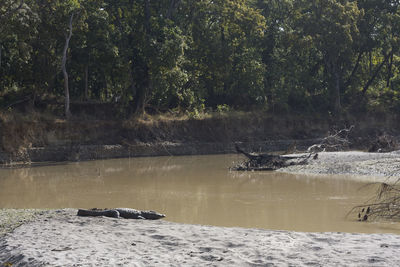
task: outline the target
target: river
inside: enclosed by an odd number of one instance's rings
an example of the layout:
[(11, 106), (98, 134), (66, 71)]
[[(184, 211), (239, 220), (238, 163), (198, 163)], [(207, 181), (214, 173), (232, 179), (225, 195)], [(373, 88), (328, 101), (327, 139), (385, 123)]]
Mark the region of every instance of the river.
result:
[(67, 163), (16, 169), (0, 169), (0, 208), (100, 208), (123, 207), (154, 210), (167, 214), (166, 220), (183, 223), (283, 230), (322, 232), (400, 233), (400, 225), (393, 223), (370, 223), (358, 222), (353, 218), (346, 218), (347, 212), (354, 206), (362, 203), (372, 196), (375, 189), (362, 188), (365, 183), (337, 176), (313, 176), (289, 174), (276, 172), (231, 172), (228, 167), (243, 159), (238, 155), (209, 155), (205, 156), (160, 157), (103, 160), (72, 163)]

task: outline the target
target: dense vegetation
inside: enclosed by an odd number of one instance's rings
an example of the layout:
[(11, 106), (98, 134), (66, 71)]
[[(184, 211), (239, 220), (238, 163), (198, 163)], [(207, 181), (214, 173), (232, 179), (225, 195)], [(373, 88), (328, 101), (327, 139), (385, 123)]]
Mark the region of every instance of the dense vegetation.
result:
[[(363, 112), (370, 110), (400, 111), (400, 41), (400, 1), (393, 0), (179, 0), (0, 0), (0, 107), (12, 109), (14, 104), (27, 101), (35, 107), (46, 101), (57, 101), (61, 104), (69, 94), (72, 102), (117, 104), (122, 114), (140, 114), (147, 110), (164, 111), (170, 109), (185, 111), (195, 115), (205, 109), (263, 109), (273, 111), (315, 112), (336, 114), (344, 111)], [(67, 51), (64, 75), (62, 70), (63, 48)], [(64, 81), (67, 76), (69, 83), (67, 92)], [(65, 43), (72, 32), (69, 44)]]

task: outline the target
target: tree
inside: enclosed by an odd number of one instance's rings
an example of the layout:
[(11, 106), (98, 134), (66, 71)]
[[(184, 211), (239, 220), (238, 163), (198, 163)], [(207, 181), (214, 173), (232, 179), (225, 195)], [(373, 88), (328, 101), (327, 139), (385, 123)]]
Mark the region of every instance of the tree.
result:
[(400, 108), (400, 71), (399, 48), (400, 14), (398, 1), (370, 0), (321, 0), (317, 1), (295, 0), (199, 0), (137, 0), (93, 0), (89, 1), (3, 0), (0, 9), (0, 101), (3, 106), (28, 96), (39, 103), (64, 98), (65, 114), (69, 113), (68, 103), (81, 99), (104, 103), (117, 103), (119, 114), (142, 114), (146, 111), (176, 109), (195, 115), (206, 108), (215, 109), (224, 104), (240, 109), (267, 108), (272, 111), (301, 112), (339, 112), (343, 109), (359, 111), (378, 106), (383, 110)]
[[(5, 30), (3, 25), (7, 25), (7, 23), (15, 13), (16, 13), (22, 8), (24, 4), (24, 0), (20, 0), (19, 2), (15, 1), (7, 1), (1, 9), (0, 7), (0, 37)], [(1, 39), (3, 38), (0, 38), (0, 68), (1, 66), (1, 60), (2, 50)]]
[(193, 63), (194, 71), (199, 73), (199, 90), (206, 99), (207, 105), (215, 107), (220, 104), (227, 104), (237, 106), (247, 105), (264, 99), (263, 80), (264, 68), (261, 57), (260, 46), (265, 27), (265, 20), (257, 10), (247, 5), (245, 1), (237, 1), (221, 0), (219, 1), (202, 1), (196, 2), (194, 10), (191, 33), (191, 37), (193, 41), (189, 54), (190, 59)]
[(334, 100), (334, 109), (338, 114), (341, 109), (341, 96), (344, 92), (344, 78), (347, 73), (351, 71), (354, 54), (353, 46), (355, 41), (359, 38), (358, 22), (361, 14), (355, 2), (340, 0), (323, 0), (316, 2), (312, 2), (300, 0), (296, 1), (297, 11), (297, 26), (301, 31), (304, 38), (309, 38), (321, 54), (324, 63), (325, 73), (328, 83), (329, 89)]

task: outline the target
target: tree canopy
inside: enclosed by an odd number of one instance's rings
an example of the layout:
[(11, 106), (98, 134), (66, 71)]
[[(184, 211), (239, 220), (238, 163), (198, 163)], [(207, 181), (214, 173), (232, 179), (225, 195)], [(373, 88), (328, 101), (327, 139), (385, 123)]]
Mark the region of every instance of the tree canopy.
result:
[(205, 109), (231, 108), (244, 110), (261, 109), (276, 112), (302, 112), (339, 113), (344, 111), (363, 112), (371, 110), (400, 112), (400, 2), (380, 0), (229, 0), (66, 0), (0, 0), (0, 106), (4, 108), (21, 99), (29, 99), (33, 105), (51, 99), (64, 102), (64, 78), (61, 67), (66, 36), (69, 32), (69, 20), (74, 13), (72, 34), (66, 56), (71, 102), (116, 103), (123, 114), (140, 114), (148, 110), (164, 111), (174, 109), (195, 114)]

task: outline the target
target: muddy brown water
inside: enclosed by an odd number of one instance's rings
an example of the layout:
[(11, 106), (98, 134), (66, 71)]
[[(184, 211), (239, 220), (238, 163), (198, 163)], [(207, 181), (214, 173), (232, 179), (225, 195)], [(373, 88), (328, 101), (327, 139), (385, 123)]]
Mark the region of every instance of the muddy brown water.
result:
[(0, 169), (0, 208), (96, 208), (124, 207), (155, 210), (167, 214), (166, 220), (183, 223), (283, 230), (326, 232), (400, 233), (400, 225), (396, 223), (364, 223), (355, 221), (355, 218), (346, 218), (347, 212), (355, 205), (362, 203), (373, 195), (374, 188), (359, 190), (366, 183), (337, 176), (316, 176), (298, 175), (275, 172), (230, 172), (228, 167), (241, 160), (241, 155), (213, 155), (207, 156), (164, 157), (104, 160), (16, 169)]

